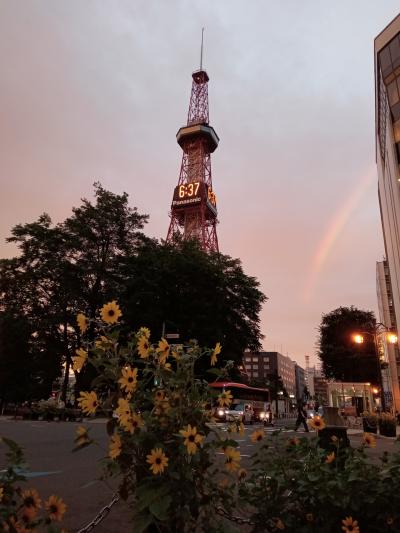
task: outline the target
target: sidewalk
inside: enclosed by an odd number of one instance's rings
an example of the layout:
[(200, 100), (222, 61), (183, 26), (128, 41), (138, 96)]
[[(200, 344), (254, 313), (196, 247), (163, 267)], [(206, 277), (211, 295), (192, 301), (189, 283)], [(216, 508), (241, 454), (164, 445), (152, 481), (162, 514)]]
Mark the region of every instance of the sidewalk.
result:
[[(378, 438), (395, 440), (396, 438), (400, 438), (400, 426), (396, 426), (396, 437), (389, 437), (382, 435), (378, 433), (373, 435)], [(350, 435), (362, 435), (364, 432), (362, 428), (348, 428), (347, 430), (347, 434)]]

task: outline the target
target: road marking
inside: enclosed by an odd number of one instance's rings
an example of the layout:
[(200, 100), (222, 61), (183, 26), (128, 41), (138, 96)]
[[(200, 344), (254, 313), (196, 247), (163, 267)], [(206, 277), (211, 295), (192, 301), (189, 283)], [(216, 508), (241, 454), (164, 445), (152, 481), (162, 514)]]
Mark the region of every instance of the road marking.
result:
[[(248, 454), (244, 454), (240, 453), (240, 457), (250, 457), (252, 456)], [(222, 452), (216, 452), (216, 455), (226, 455)]]
[(85, 489), (97, 483), (98, 483), (99, 480), (93, 480), (89, 482), (81, 486), (80, 485), (80, 489)]
[[(18, 474), (27, 478), (43, 477), (46, 476), (50, 475), (59, 474), (63, 472), (61, 471), (49, 471), (39, 472), (41, 471), (35, 472), (25, 471), (21, 469), (17, 468), (15, 468), (15, 470)], [(2, 470), (1, 472), (0, 470), (0, 474), (3, 473), (7, 472), (7, 470)]]

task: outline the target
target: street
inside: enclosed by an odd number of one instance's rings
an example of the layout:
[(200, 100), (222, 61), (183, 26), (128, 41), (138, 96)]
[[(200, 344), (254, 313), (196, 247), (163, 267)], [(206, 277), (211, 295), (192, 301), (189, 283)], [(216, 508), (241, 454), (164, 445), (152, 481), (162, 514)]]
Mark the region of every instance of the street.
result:
[[(90, 428), (90, 435), (101, 444), (97, 446), (91, 446), (76, 453), (71, 452), (76, 429), (81, 424), (72, 422), (17, 421), (6, 417), (0, 417), (0, 435), (15, 440), (24, 448), (27, 461), (31, 472), (32, 484), (37, 488), (43, 500), (53, 493), (62, 497), (68, 507), (64, 525), (69, 530), (76, 530), (85, 525), (95, 517), (99, 510), (110, 502), (116, 486), (99, 480), (100, 469), (99, 460), (107, 454), (107, 438), (105, 430), (105, 421), (101, 419), (86, 420), (83, 425)], [(130, 514), (125, 504), (119, 502), (112, 509), (109, 517), (96, 527), (96, 533), (123, 533), (128, 530), (127, 526)], [(251, 456), (259, 445), (250, 442), (250, 434), (261, 426), (245, 426), (245, 435), (236, 435), (242, 458), (242, 466), (246, 467)], [(368, 454), (377, 458), (385, 451), (390, 452), (396, 449), (394, 439), (377, 437), (377, 448), (368, 450)], [(280, 428), (289, 437), (294, 435), (293, 430), (289, 428), (294, 426), (294, 419), (279, 419), (274, 427), (265, 427), (267, 435)], [(361, 442), (363, 433), (350, 430), (349, 435), (352, 446), (358, 446)], [(5, 467), (5, 446), (0, 446), (0, 471)], [(223, 433), (227, 430), (227, 424), (215, 424), (216, 428)], [(298, 436), (308, 435), (315, 436), (314, 432), (306, 433), (299, 431)]]

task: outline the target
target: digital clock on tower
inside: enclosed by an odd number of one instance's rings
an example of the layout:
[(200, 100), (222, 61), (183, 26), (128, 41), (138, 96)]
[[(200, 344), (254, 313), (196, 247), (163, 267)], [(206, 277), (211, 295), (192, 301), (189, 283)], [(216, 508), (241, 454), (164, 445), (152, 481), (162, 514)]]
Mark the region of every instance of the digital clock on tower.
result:
[(190, 198), (198, 195), (200, 184), (199, 180), (196, 182), (192, 182), (184, 184), (178, 186), (178, 197), (183, 199), (184, 198)]
[(181, 184), (175, 187), (173, 198), (173, 207), (181, 207), (193, 205), (200, 203), (204, 196), (205, 184), (199, 180), (194, 182), (189, 182)]

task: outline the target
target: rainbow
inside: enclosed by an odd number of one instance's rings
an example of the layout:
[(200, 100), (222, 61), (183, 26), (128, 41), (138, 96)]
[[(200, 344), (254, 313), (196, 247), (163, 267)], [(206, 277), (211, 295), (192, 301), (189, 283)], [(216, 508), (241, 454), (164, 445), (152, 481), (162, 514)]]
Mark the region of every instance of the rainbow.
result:
[(309, 274), (303, 290), (303, 298), (306, 302), (312, 299), (319, 276), (334, 245), (354, 211), (361, 201), (364, 195), (374, 182), (376, 174), (375, 167), (371, 167), (367, 173), (357, 182), (350, 194), (345, 201), (336, 212), (331, 220), (325, 233), (322, 238), (312, 259)]

